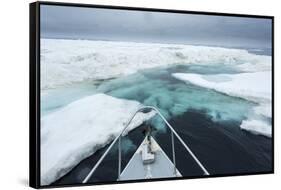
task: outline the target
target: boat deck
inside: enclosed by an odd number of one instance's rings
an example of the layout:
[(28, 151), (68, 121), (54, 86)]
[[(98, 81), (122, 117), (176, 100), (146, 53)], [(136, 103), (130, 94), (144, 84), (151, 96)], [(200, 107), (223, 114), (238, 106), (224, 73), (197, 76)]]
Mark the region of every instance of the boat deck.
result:
[(152, 151), (154, 155), (154, 158), (152, 162), (148, 163), (144, 163), (143, 156), (144, 147), (146, 146), (148, 142), (147, 137), (146, 137), (126, 166), (122, 172), (120, 176), (119, 180), (130, 180), (143, 179), (158, 178), (162, 178), (181, 177), (181, 175), (179, 171), (175, 168), (175, 166), (168, 157), (158, 144), (154, 139), (153, 137), (149, 137), (151, 138), (151, 144), (150, 146)]

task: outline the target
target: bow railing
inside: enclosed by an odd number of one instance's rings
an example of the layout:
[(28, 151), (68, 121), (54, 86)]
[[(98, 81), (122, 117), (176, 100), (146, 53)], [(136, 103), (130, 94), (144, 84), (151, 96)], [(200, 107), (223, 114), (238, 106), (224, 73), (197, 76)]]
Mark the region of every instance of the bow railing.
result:
[(131, 117), (128, 121), (125, 126), (119, 134), (113, 141), (101, 157), (94, 166), (89, 173), (85, 178), (82, 183), (87, 183), (96, 170), (110, 151), (116, 142), (118, 141), (118, 180), (120, 179), (121, 171), (121, 151), (121, 140), (122, 136), (127, 129), (134, 118), (139, 112), (146, 112), (149, 110), (154, 110), (161, 118), (169, 128), (171, 131), (171, 135), (172, 153), (173, 157), (174, 171), (176, 175), (176, 158), (174, 140), (174, 136), (176, 137), (186, 150), (191, 156), (200, 168), (203, 171), (204, 175), (210, 175), (206, 168), (203, 165), (196, 156), (186, 144), (174, 129), (160, 112), (156, 107), (150, 106), (144, 106), (137, 110)]

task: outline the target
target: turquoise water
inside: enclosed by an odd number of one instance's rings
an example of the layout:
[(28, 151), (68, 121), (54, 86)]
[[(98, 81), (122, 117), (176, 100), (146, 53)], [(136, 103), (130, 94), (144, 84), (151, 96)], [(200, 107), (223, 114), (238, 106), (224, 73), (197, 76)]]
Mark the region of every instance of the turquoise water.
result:
[[(215, 121), (222, 121), (233, 120), (242, 121), (247, 115), (255, 104), (240, 98), (232, 97), (210, 90), (185, 83), (172, 77), (171, 74), (175, 72), (185, 72), (213, 74), (218, 73), (233, 73), (237, 72), (227, 67), (218, 69), (214, 69), (214, 67), (196, 66), (175, 66), (175, 67), (144, 70), (132, 75), (106, 82), (100, 85), (96, 90), (115, 97), (126, 99), (135, 100), (140, 102), (145, 105), (155, 106), (160, 109), (161, 113), (168, 119), (182, 114), (191, 109), (199, 110), (206, 113)], [(162, 127), (158, 123), (155, 127)]]
[[(232, 97), (210, 90), (186, 83), (172, 77), (171, 74), (177, 72), (207, 74), (232, 73), (237, 73), (238, 71), (233, 67), (220, 64), (208, 65), (180, 65), (143, 70), (131, 75), (109, 80), (101, 81), (89, 81), (70, 85), (45, 91), (41, 95), (41, 112), (42, 116), (53, 112), (78, 99), (97, 93), (104, 93), (115, 97), (124, 99), (135, 100), (145, 105), (155, 106), (160, 109), (161, 113), (168, 119), (182, 114), (191, 109), (199, 110), (206, 113), (213, 121), (223, 121), (232, 120), (241, 121), (246, 118), (251, 109), (255, 104), (240, 98)], [(153, 121), (156, 127), (162, 128), (162, 121), (155, 117)]]
[(84, 97), (87, 96), (95, 94), (97, 86), (100, 83), (94, 82), (82, 82), (84, 83), (79, 83), (66, 86), (64, 86), (54, 89), (52, 89), (41, 91), (41, 116), (51, 113), (57, 110), (74, 101)]

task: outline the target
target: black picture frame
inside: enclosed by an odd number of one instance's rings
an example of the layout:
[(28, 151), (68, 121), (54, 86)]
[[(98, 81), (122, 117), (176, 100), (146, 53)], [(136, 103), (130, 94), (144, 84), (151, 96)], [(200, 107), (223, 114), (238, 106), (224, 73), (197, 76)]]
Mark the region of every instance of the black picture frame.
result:
[[(234, 176), (268, 174), (274, 174), (274, 16), (240, 14), (196, 11), (161, 9), (151, 8), (131, 7), (100, 5), (73, 3), (50, 2), (40, 1), (40, 2), (29, 3), (29, 37), (30, 41), (29, 58), (30, 62), (29, 69), (29, 141), (29, 185), (34, 188), (48, 188), (61, 187), (84, 186), (106, 184), (113, 184), (128, 183), (157, 181), (176, 180), (180, 180), (198, 178), (206, 178)], [(69, 7), (83, 7), (94, 8), (113, 9), (124, 10), (145, 11), (154, 12), (177, 13), (187, 14), (208, 15), (239, 17), (252, 18), (261, 18), (270, 19), (272, 24), (272, 80), (272, 139), (272, 171), (267, 172), (247, 173), (240, 174), (218, 175), (175, 178), (164, 178), (139, 180), (121, 181), (111, 181), (82, 184), (60, 185), (52, 185), (44, 186), (40, 185), (40, 5), (66, 6)]]

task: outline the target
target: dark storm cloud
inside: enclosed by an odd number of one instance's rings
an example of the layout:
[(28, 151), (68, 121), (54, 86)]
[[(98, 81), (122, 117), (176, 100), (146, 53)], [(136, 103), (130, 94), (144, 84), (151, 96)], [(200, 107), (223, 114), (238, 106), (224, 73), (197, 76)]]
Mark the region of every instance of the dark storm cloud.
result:
[(234, 46), (271, 47), (271, 19), (243, 18), (237, 17), (215, 16), (171, 13), (149, 12), (137, 11), (104, 9), (51, 6), (43, 5), (41, 8), (41, 33), (42, 37), (52, 38), (99, 39), (148, 42), (175, 43), (185, 43), (200, 44)]

